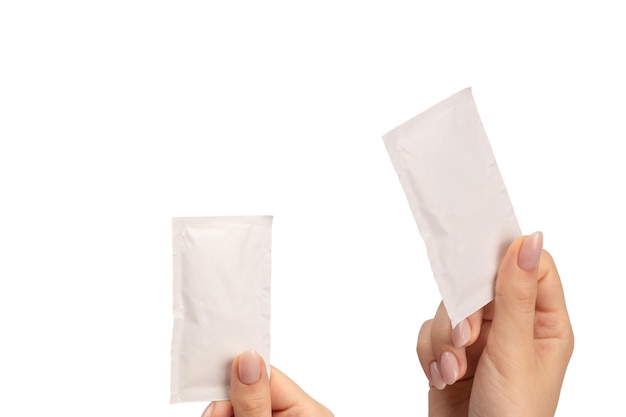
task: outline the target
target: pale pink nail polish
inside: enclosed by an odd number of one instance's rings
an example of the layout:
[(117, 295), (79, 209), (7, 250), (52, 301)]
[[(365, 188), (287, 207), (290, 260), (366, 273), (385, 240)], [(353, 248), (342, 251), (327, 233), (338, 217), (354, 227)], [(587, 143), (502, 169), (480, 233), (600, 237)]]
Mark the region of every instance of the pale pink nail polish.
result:
[(454, 345), (458, 348), (464, 347), (468, 342), (470, 338), (471, 334), (471, 328), (468, 319), (464, 319), (453, 329), (452, 334), (452, 340)]
[(457, 381), (459, 373), (459, 367), (458, 362), (454, 354), (450, 352), (445, 352), (441, 355), (440, 366), (441, 374), (445, 383), (448, 385), (452, 385)]
[(249, 385), (257, 383), (261, 378), (261, 359), (257, 352), (252, 350), (242, 353), (239, 358), (238, 371), (239, 380), (244, 384)]
[(439, 390), (443, 390), (446, 386), (446, 384), (444, 381), (436, 361), (433, 361), (430, 365), (429, 367), (431, 379), (431, 382), (435, 388)]
[(522, 269), (529, 272), (535, 269), (538, 265), (541, 254), (543, 242), (543, 236), (541, 232), (536, 232), (526, 237), (522, 243), (518, 256), (518, 266)]

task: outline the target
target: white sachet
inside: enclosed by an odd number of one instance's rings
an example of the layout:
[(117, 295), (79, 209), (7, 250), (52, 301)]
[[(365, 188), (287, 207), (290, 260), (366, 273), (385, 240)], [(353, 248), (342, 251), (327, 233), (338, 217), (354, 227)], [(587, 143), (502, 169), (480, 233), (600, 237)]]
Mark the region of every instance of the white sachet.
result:
[(195, 217), (173, 218), (173, 306), (174, 320), (171, 356), (171, 403), (195, 401), (209, 401), (229, 399), (231, 363), (237, 354), (254, 348), (264, 359), (269, 369), (270, 336), (271, 216), (234, 216), (230, 217)]
[(425, 242), (431, 267), (453, 327), (493, 299), (495, 278), (500, 261), (509, 245), (521, 232), (511, 203), (473, 99), (471, 89), (467, 88), (439, 103), (384, 135), (383, 140), (407, 198), (420, 233)]

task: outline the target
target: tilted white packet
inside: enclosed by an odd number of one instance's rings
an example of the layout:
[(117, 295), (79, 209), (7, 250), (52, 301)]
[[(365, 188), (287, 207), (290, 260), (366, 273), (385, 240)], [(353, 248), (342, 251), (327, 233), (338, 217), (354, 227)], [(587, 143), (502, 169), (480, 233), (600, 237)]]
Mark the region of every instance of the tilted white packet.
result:
[(425, 242), (431, 267), (453, 327), (493, 299), (495, 278), (500, 261), (511, 242), (521, 234), (514, 211), (472, 96), (471, 88), (466, 88), (432, 107), (383, 136), (385, 145), (408, 201), (420, 233)]
[(272, 216), (222, 216), (218, 217), (177, 217), (172, 219), (173, 245), (173, 310), (174, 318), (171, 354), (171, 403), (199, 401), (211, 401), (228, 399), (230, 392), (230, 369), (234, 357), (243, 351), (254, 349), (264, 358), (269, 372), (270, 356), (270, 301)]

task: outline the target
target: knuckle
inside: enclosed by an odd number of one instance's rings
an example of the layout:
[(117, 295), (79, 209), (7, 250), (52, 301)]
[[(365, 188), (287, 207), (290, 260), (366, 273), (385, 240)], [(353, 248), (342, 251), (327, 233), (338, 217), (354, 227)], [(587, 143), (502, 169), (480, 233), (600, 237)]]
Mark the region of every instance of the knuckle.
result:
[(514, 299), (514, 301), (511, 306), (513, 312), (526, 315), (529, 314), (534, 313), (535, 307), (534, 300), (529, 297), (520, 298), (519, 297)]
[(572, 355), (575, 347), (575, 338), (573, 330), (570, 325), (568, 328), (568, 330), (566, 338), (566, 351), (568, 355), (568, 358), (571, 358)]
[(334, 415), (329, 409), (324, 406), (322, 406), (322, 413), (321, 411), (320, 415), (325, 415), (327, 417), (334, 417)]
[(268, 411), (269, 405), (264, 397), (257, 393), (255, 393), (248, 396), (245, 401), (240, 402), (237, 407), (239, 412), (244, 416), (254, 417), (267, 415)]
[(540, 260), (540, 264), (543, 264), (546, 269), (556, 269), (556, 265), (553, 257), (548, 251), (544, 249), (541, 254)]
[(418, 355), (426, 350), (430, 348), (430, 331), (432, 324), (433, 320), (432, 319), (423, 323), (418, 334), (418, 338), (416, 347), (416, 351)]
[(507, 303), (514, 312), (519, 313), (527, 313), (534, 312), (536, 303), (536, 286), (533, 286), (532, 283), (526, 283), (529, 285), (517, 285), (508, 289), (509, 293), (506, 293), (502, 291), (497, 291), (496, 294), (497, 297), (504, 300), (509, 299)]
[(419, 339), (423, 339), (426, 335), (430, 333), (430, 329), (432, 328), (433, 320), (434, 319), (429, 319), (423, 323), (419, 331)]

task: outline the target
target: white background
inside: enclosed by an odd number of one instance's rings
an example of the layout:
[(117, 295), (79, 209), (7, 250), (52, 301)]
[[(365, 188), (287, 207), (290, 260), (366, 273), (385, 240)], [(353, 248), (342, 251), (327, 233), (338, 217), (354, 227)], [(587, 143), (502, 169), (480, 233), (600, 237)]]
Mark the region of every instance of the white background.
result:
[(623, 286), (624, 274), (624, 159), (626, 78), (624, 13), (620, 2), (468, 2), (274, 2), (122, 1), (3, 1), (0, 10), (0, 416), (26, 416), (61, 413), (66, 416), (198, 416), (206, 404), (169, 405), (171, 318), (171, 216), (274, 214), (272, 336), (272, 362), (338, 415), (426, 415), (427, 382), (413, 353), (418, 330), (440, 301), (422, 242), (380, 136), (445, 97), (470, 85), (524, 233), (543, 230), (546, 248), (555, 256), (563, 280), (578, 343), (563, 388), (558, 415), (616, 415), (623, 409), (624, 341)]

